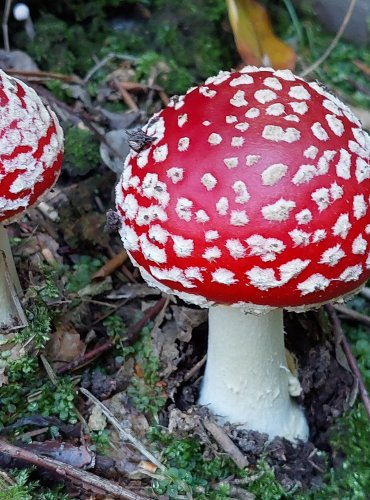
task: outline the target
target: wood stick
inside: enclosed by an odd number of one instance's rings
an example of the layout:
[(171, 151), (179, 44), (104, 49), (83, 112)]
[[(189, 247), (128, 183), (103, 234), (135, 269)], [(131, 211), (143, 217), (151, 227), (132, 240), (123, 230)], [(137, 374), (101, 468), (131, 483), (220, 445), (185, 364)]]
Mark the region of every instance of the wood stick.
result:
[(65, 480), (69, 480), (80, 487), (86, 492), (103, 495), (107, 494), (114, 495), (115, 498), (129, 500), (144, 500), (149, 499), (149, 497), (138, 494), (122, 487), (116, 483), (105, 479), (95, 475), (82, 469), (76, 468), (71, 465), (38, 455), (22, 448), (13, 445), (0, 439), (0, 452), (5, 454), (11, 457), (48, 470), (58, 475)]
[(370, 328), (370, 317), (367, 316), (351, 309), (345, 306), (335, 305), (334, 308), (338, 313), (342, 314), (347, 317), (347, 318), (361, 323)]
[(210, 420), (206, 419), (201, 423), (212, 436), (219, 445), (230, 457), (239, 468), (244, 468), (248, 465), (248, 461), (241, 451), (227, 435), (222, 428)]

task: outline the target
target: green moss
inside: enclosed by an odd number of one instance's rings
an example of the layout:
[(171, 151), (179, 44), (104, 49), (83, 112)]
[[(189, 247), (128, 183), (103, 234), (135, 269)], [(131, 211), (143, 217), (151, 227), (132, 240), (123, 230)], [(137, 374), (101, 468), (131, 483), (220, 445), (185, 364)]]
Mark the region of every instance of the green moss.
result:
[(66, 422), (76, 423), (76, 414), (74, 404), (76, 396), (75, 386), (69, 377), (59, 377), (57, 385), (53, 385), (46, 377), (39, 367), (37, 358), (25, 355), (14, 361), (8, 363), (6, 373), (8, 377), (8, 384), (3, 386), (0, 390), (0, 427), (8, 425), (20, 418), (34, 414), (40, 414), (44, 416), (55, 416)]
[(138, 340), (132, 345), (136, 364), (141, 368), (142, 376), (133, 376), (127, 389), (127, 392), (136, 408), (147, 415), (152, 418), (156, 418), (159, 411), (164, 405), (167, 399), (160, 384), (159, 372), (160, 370), (160, 362), (158, 356), (154, 353), (150, 335), (150, 327), (144, 327)]
[(182, 93), (192, 84), (193, 78), (189, 71), (181, 66), (173, 59), (169, 59), (169, 60), (155, 52), (150, 51), (143, 54), (139, 59), (136, 68), (136, 77), (138, 81), (147, 81), (149, 76), (156, 67), (161, 69), (157, 78), (156, 83), (165, 89), (169, 90), (171, 94), (178, 94)]
[(46, 416), (54, 416), (71, 423), (76, 421), (76, 414), (74, 404), (76, 396), (75, 385), (69, 377), (59, 377), (55, 385), (50, 381), (46, 373), (39, 365), (36, 352), (44, 348), (52, 330), (52, 323), (55, 312), (48, 303), (48, 299), (55, 297), (56, 289), (48, 282), (52, 275), (46, 277), (44, 286), (29, 289), (29, 295), (34, 297), (31, 308), (26, 311), (29, 324), (14, 336), (11, 340), (12, 344), (9, 348), (14, 348), (14, 344), (21, 346), (28, 345), (33, 347), (33, 353), (21, 355), (15, 360), (8, 356), (10, 352), (3, 349), (0, 361), (0, 366), (5, 369), (5, 374), (8, 378), (7, 383), (0, 387), (0, 427), (6, 426), (21, 418), (34, 414), (40, 414)]
[(37, 481), (32, 481), (30, 478), (33, 468), (25, 470), (14, 470), (10, 471), (11, 480), (13, 484), (8, 484), (10, 483), (0, 476), (0, 500), (67, 500), (73, 498), (61, 492), (59, 487), (57, 487), (52, 490), (45, 491)]
[(229, 500), (231, 490), (230, 479), (236, 478), (245, 481), (240, 484), (241, 488), (256, 495), (257, 500), (276, 500), (289, 497), (276, 480), (270, 467), (262, 460), (251, 471), (239, 469), (227, 455), (220, 453), (213, 457), (205, 453), (206, 447), (198, 440), (194, 438), (184, 438), (169, 433), (164, 429), (157, 427), (151, 429), (148, 436), (154, 446), (158, 447), (161, 452), (162, 461), (168, 468), (168, 472), (163, 479), (153, 480), (153, 489), (155, 493), (168, 495), (170, 499), (175, 499), (179, 495), (191, 494), (191, 498), (198, 500)]
[(80, 255), (78, 261), (74, 264), (72, 273), (69, 274), (68, 278), (68, 282), (66, 286), (66, 290), (70, 293), (74, 293), (79, 291), (90, 283), (92, 274), (98, 270), (102, 265), (102, 260), (98, 258), (87, 256), (89, 255)]
[[(152, 12), (148, 20), (135, 15), (134, 5), (140, 2), (126, 2), (122, 7), (118, 1), (113, 1), (63, 2), (63, 7), (57, 4), (47, 13), (43, 12), (35, 23), (36, 37), (31, 43), (22, 32), (17, 35), (17, 45), (26, 50), (43, 70), (56, 71), (68, 74), (73, 73), (83, 76), (95, 63), (94, 57), (101, 59), (109, 53), (125, 54), (141, 58), (148, 50), (148, 46), (154, 52), (160, 55), (169, 68), (167, 75), (162, 75), (157, 83), (163, 86), (170, 94), (183, 92), (192, 84), (233, 65), (237, 58), (231, 33), (224, 30), (222, 25), (228, 17), (224, 0), (190, 0), (186, 3), (167, 0), (141, 2)], [(117, 65), (113, 64), (108, 64), (94, 75), (94, 80), (102, 78)]]
[(88, 130), (77, 127), (70, 127), (65, 134), (65, 153), (64, 160), (68, 166), (70, 172), (79, 175), (84, 175), (97, 166), (100, 162), (99, 144), (91, 132)]
[(60, 12), (56, 9), (53, 13), (42, 11), (40, 16), (35, 23), (36, 36), (31, 42), (22, 31), (15, 37), (18, 47), (24, 49), (43, 70), (55, 71), (67, 74), (74, 73), (82, 76), (95, 64), (94, 57), (98, 54), (106, 36), (111, 31), (103, 11), (96, 17), (92, 16), (87, 25), (81, 22), (78, 12), (73, 21), (67, 18), (67, 11)]

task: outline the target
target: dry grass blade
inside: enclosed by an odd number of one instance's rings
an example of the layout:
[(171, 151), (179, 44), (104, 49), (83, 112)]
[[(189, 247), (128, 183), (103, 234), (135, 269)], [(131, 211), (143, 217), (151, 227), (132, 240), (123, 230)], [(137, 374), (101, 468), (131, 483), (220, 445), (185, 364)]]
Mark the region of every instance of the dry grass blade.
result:
[(311, 65), (302, 72), (299, 76), (304, 77), (316, 70), (329, 56), (335, 48), (343, 34), (347, 25), (350, 20), (357, 1), (358, 0), (351, 0), (347, 10), (346, 14), (343, 19), (342, 23), (336, 35), (330, 44), (321, 56)]
[(81, 387), (79, 390), (83, 394), (92, 402), (99, 407), (101, 411), (107, 418), (110, 422), (117, 430), (121, 436), (125, 441), (129, 441), (137, 450), (151, 462), (157, 466), (160, 470), (165, 471), (166, 467), (149, 451), (147, 450), (141, 442), (126, 430), (123, 428), (119, 422), (105, 405), (101, 402), (87, 390)]

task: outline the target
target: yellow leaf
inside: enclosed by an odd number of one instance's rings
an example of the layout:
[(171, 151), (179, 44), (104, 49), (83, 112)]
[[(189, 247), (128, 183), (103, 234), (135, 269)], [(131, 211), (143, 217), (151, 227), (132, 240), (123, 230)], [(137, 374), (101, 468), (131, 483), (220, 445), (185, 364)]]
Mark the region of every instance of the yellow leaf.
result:
[(247, 64), (261, 66), (271, 66), (276, 69), (293, 69), (296, 61), (296, 55), (293, 49), (275, 36), (272, 30), (272, 26), (266, 9), (255, 0), (226, 0), (227, 4), (230, 22), (234, 35), (235, 42), (239, 53), (244, 63)]

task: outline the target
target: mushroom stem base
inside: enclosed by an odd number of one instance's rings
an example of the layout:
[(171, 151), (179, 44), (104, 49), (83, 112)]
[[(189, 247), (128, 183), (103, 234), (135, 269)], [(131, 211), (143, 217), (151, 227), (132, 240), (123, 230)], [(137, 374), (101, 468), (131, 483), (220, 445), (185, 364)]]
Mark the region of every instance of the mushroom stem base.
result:
[(302, 409), (290, 396), (289, 388), (295, 385), (296, 392), (298, 382), (287, 367), (284, 344), (283, 311), (279, 309), (261, 316), (255, 316), (227, 306), (216, 306), (209, 309), (209, 335), (207, 364), (200, 395), (199, 404), (209, 407), (221, 423), (228, 421), (245, 429), (251, 429), (268, 434), (270, 438), (281, 436), (293, 441), (308, 439), (308, 425)]

